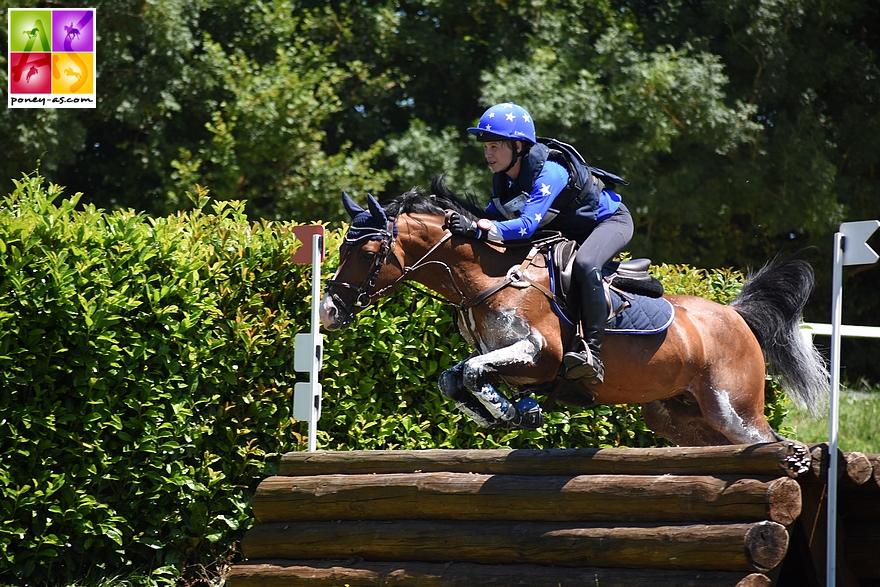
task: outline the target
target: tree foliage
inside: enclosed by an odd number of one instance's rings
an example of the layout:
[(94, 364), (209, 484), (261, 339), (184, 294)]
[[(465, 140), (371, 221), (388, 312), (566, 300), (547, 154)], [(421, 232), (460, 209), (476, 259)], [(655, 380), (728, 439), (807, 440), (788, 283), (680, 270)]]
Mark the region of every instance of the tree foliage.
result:
[(327, 15), (319, 10), (294, 12), (294, 3), (284, 1), (236, 2), (162, 0), (143, 2), (97, 2), (99, 108), (93, 111), (6, 110), (0, 120), (0, 127), (12, 140), (12, 158), (2, 175), (13, 179), (42, 157), (41, 170), (59, 182), (83, 192), (88, 200), (104, 206), (129, 207), (155, 213), (186, 207), (184, 193), (198, 183), (209, 185), (217, 198), (247, 200), (252, 211), (264, 217), (339, 218), (342, 210), (338, 198), (325, 197), (344, 188), (379, 191), (388, 174), (371, 166), (383, 143), (354, 147), (347, 141), (331, 152), (325, 150), (327, 118), (346, 106), (338, 93), (349, 78), (362, 78), (370, 86), (365, 63), (332, 61), (333, 45), (321, 44), (313, 32)]

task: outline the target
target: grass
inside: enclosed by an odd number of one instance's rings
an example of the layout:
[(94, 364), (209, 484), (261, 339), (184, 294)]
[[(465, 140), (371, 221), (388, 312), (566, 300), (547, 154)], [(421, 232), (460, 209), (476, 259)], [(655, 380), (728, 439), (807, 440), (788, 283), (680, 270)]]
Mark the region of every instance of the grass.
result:
[[(838, 446), (841, 451), (880, 454), (880, 389), (864, 391), (843, 389), (841, 393), (839, 403), (838, 434)], [(807, 443), (820, 442), (827, 442), (829, 438), (829, 407), (823, 408), (823, 414), (819, 419), (814, 418), (805, 410), (791, 406), (784, 426), (793, 430), (791, 438)]]

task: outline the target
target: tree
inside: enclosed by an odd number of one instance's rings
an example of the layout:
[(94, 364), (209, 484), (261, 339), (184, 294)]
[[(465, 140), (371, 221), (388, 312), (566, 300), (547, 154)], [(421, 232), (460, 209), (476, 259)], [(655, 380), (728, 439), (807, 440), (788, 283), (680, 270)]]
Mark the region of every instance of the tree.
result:
[[(101, 35), (97, 111), (6, 110), (0, 114), (0, 131), (10, 144), (0, 175), (13, 179), (41, 164), (44, 175), (103, 206), (163, 212), (187, 205), (179, 195), (200, 181), (217, 197), (247, 199), (250, 213), (271, 218), (341, 221), (340, 190), (389, 198), (444, 171), (452, 187), (487, 199), (491, 182), (479, 149), (465, 131), (492, 102), (519, 101), (535, 115), (539, 134), (573, 142), (592, 164), (623, 174), (631, 183), (621, 192), (637, 223), (631, 252), (663, 262), (683, 262), (706, 267), (757, 267), (777, 254), (815, 245), (819, 284), (814, 320), (827, 321), (830, 237), (841, 221), (876, 217), (880, 190), (877, 176), (880, 148), (879, 6), (869, 0), (733, 0), (723, 3), (700, 0), (558, 0), (373, 0), (149, 1), (97, 2)], [(867, 301), (850, 320), (865, 325), (880, 316), (880, 302), (870, 295), (880, 279), (873, 268), (857, 279)]]
[(325, 120), (343, 107), (337, 92), (348, 78), (365, 76), (363, 64), (338, 64), (329, 59), (334, 47), (317, 44), (311, 34), (325, 14), (311, 10), (293, 16), (294, 4), (283, 0), (222, 2), (216, 0), (125, 2), (97, 2), (99, 51), (96, 110), (56, 111), (5, 110), (0, 116), (0, 130), (10, 138), (9, 157), (0, 170), (6, 179), (34, 170), (43, 152), (41, 167), (49, 179), (85, 193), (85, 199), (109, 207), (127, 207), (158, 213), (187, 206), (182, 194), (196, 183), (207, 184), (216, 198), (248, 200), (252, 212), (268, 217), (294, 217), (301, 221), (339, 218), (342, 213), (338, 195), (342, 188), (380, 191), (388, 175), (371, 167), (382, 145), (380, 141), (357, 150), (344, 141), (334, 152), (325, 151)]

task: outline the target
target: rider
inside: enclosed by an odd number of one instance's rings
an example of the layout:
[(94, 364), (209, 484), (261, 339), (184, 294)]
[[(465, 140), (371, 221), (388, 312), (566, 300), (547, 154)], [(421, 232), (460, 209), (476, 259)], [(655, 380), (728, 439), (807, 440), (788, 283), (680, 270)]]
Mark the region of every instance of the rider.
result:
[(610, 184), (625, 182), (617, 176), (586, 165), (573, 147), (552, 139), (537, 139), (533, 120), (525, 109), (515, 103), (501, 103), (486, 109), (477, 126), (466, 129), (484, 144), (484, 155), (493, 174), (493, 194), (483, 218), (476, 222), (454, 213), (448, 223), (453, 233), (499, 243), (530, 238), (539, 228), (557, 231), (580, 244), (573, 268), (573, 277), (579, 285), (581, 337), (574, 349), (564, 355), (565, 377), (572, 379), (587, 378), (592, 385), (600, 385), (604, 379), (604, 367), (599, 356), (608, 314), (602, 282), (602, 267), (627, 245), (633, 234), (632, 216)]

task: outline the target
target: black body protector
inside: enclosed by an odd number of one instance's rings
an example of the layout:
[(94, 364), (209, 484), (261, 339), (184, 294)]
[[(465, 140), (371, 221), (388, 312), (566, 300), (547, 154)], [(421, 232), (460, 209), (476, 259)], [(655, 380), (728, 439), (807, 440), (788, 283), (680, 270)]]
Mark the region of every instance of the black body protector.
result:
[[(552, 138), (537, 137), (537, 142), (523, 157), (522, 166), (517, 178), (512, 182), (504, 171), (493, 174), (493, 204), (497, 210), (520, 210), (534, 187), (535, 181), (547, 160), (553, 161), (563, 166), (569, 173), (569, 183), (556, 198), (540, 223), (539, 228), (561, 232), (565, 236), (581, 242), (591, 231), (597, 220), (599, 194), (604, 189), (614, 189), (616, 184), (627, 185), (626, 181), (614, 174), (588, 165), (578, 151), (572, 146)], [(494, 218), (501, 221), (506, 218)]]

